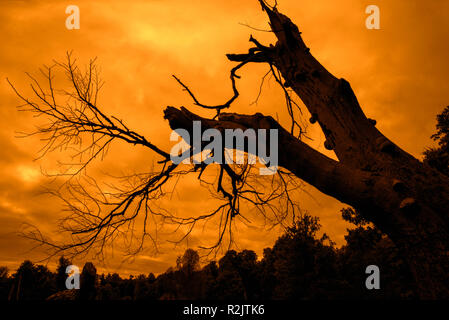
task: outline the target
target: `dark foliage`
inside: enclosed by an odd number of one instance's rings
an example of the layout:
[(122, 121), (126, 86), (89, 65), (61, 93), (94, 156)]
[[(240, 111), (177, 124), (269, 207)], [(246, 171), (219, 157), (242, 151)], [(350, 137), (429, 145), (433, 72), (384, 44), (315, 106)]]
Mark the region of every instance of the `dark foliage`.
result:
[[(162, 300), (179, 299), (226, 300), (287, 299), (291, 300), (310, 299), (336, 299), (355, 298), (359, 299), (414, 298), (413, 282), (406, 265), (393, 244), (386, 236), (362, 219), (358, 213), (349, 208), (342, 210), (342, 217), (356, 226), (346, 234), (346, 244), (341, 248), (336, 248), (331, 240), (325, 235), (317, 237), (320, 227), (318, 219), (305, 214), (277, 240), (273, 248), (265, 248), (262, 260), (258, 260), (256, 253), (247, 249), (240, 252), (230, 250), (217, 262), (213, 261), (200, 268), (199, 255), (195, 250), (187, 249), (185, 254), (177, 259), (177, 266), (156, 277), (152, 273), (124, 279), (117, 274), (97, 275), (96, 269), (92, 263), (86, 263), (81, 274), (81, 289), (74, 293), (62, 287), (64, 273), (69, 261), (61, 256), (56, 274), (51, 272), (46, 267), (27, 261), (23, 262), (15, 274), (9, 277), (6, 268), (0, 268), (0, 293), (2, 299), (19, 300), (43, 300), (48, 298), (56, 300), (72, 299), (105, 300)], [(367, 290), (365, 286), (365, 268), (372, 264), (379, 266), (381, 273), (381, 290)]]
[(449, 106), (447, 106), (441, 113), (437, 115), (437, 132), (430, 137), (439, 143), (437, 148), (430, 148), (425, 151), (424, 154), (425, 155), (424, 162), (435, 168), (444, 174), (449, 175)]
[(70, 261), (62, 256), (61, 256), (59, 260), (59, 263), (56, 272), (56, 286), (58, 290), (64, 290), (66, 289), (66, 285), (65, 283), (67, 278), (66, 269), (71, 263)]

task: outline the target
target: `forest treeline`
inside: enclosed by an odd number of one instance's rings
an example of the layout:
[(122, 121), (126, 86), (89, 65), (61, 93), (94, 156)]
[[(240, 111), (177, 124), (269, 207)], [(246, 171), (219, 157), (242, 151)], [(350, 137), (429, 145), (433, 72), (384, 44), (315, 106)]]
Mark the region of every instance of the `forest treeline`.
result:
[[(33, 300), (154, 300), (187, 299), (191, 300), (204, 299), (220, 300), (291, 299), (333, 299), (352, 298), (361, 299), (414, 298), (413, 282), (407, 267), (392, 242), (378, 230), (364, 221), (353, 209), (342, 209), (342, 217), (355, 225), (345, 237), (347, 243), (339, 249), (326, 235), (317, 236), (320, 227), (318, 218), (305, 214), (277, 240), (273, 247), (264, 249), (263, 256), (260, 260), (254, 251), (246, 250), (238, 252), (230, 249), (219, 261), (212, 261), (201, 267), (199, 253), (192, 249), (187, 249), (184, 254), (177, 259), (175, 266), (169, 268), (166, 272), (156, 276), (152, 273), (124, 278), (117, 274), (98, 275), (95, 267), (91, 262), (86, 263), (81, 273), (81, 290), (66, 290), (65, 283), (67, 278), (66, 267), (72, 263), (67, 259), (61, 256), (56, 272), (52, 272), (46, 267), (25, 260), (14, 274), (8, 275), (8, 268), (2, 267), (0, 273), (0, 299), (12, 301)], [(377, 265), (380, 269), (381, 288), (377, 290), (368, 290), (365, 285), (367, 265)]]
[[(7, 267), (0, 267), (0, 300), (18, 301), (25, 300), (132, 300), (204, 299), (218, 300), (239, 299), (244, 300), (267, 299), (389, 299), (393, 298), (408, 299), (416, 298), (416, 288), (408, 267), (399, 251), (388, 237), (362, 218), (360, 214), (349, 207), (341, 211), (343, 219), (353, 224), (345, 237), (346, 244), (339, 249), (326, 235), (317, 237), (320, 226), (318, 218), (306, 214), (300, 217), (276, 242), (272, 248), (266, 248), (260, 260), (252, 250), (235, 251), (230, 249), (219, 261), (211, 261), (201, 268), (199, 253), (192, 249), (187, 249), (183, 256), (177, 257), (176, 266), (157, 276), (152, 273), (122, 278), (117, 274), (98, 275), (95, 266), (89, 262), (84, 265), (81, 275), (81, 290), (66, 290), (65, 282), (67, 278), (66, 267), (72, 263), (67, 259), (61, 256), (56, 272), (51, 272), (46, 266), (34, 264), (30, 261), (24, 261), (14, 274), (9, 274)], [(438, 143), (437, 147), (427, 149), (424, 153), (424, 163), (436, 168), (445, 175), (449, 175), (449, 106), (437, 116), (437, 132), (431, 137)], [(380, 270), (380, 290), (368, 290), (364, 284), (368, 275), (365, 272), (367, 265), (377, 265)]]

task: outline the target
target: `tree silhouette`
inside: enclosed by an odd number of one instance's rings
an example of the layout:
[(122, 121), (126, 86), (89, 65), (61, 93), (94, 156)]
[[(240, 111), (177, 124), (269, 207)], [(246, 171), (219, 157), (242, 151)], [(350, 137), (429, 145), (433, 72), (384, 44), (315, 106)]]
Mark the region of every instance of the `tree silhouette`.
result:
[(200, 266), (199, 264), (200, 258), (198, 252), (192, 249), (187, 249), (183, 255), (180, 259), (180, 270), (186, 273), (186, 275), (190, 275), (194, 273), (193, 272), (198, 270)]
[(97, 275), (97, 271), (95, 267), (91, 262), (87, 262), (84, 266), (80, 276), (80, 299), (85, 300), (93, 300), (97, 294), (96, 289)]
[(430, 148), (424, 152), (425, 157), (424, 162), (428, 164), (446, 175), (449, 175), (449, 105), (437, 117), (437, 132), (431, 137), (436, 141), (438, 141), (438, 148)]
[[(80, 146), (79, 156), (85, 156), (76, 170), (67, 174), (78, 175), (93, 159), (103, 156), (114, 139), (148, 148), (160, 156), (159, 169), (153, 172), (134, 176), (129, 179), (129, 187), (108, 195), (88, 176), (67, 185), (68, 194), (57, 193), (66, 203), (72, 213), (63, 225), (64, 230), (71, 232), (74, 242), (67, 245), (56, 245), (38, 233), (30, 234), (32, 238), (60, 250), (73, 249), (77, 254), (95, 247), (100, 250), (123, 229), (133, 228), (133, 220), (141, 213), (146, 223), (150, 216), (160, 217), (166, 222), (185, 226), (188, 234), (200, 222), (219, 216), (220, 224), (217, 243), (208, 248), (215, 248), (221, 243), (227, 231), (231, 240), (231, 222), (242, 215), (241, 208), (244, 203), (253, 205), (270, 222), (279, 223), (297, 207), (288, 192), (297, 187), (294, 176), (311, 184), (324, 193), (352, 206), (366, 220), (373, 223), (379, 231), (387, 235), (405, 258), (415, 280), (421, 298), (449, 297), (448, 253), (449, 247), (449, 179), (445, 174), (418, 160), (397, 146), (376, 129), (375, 121), (365, 116), (348, 82), (332, 75), (312, 55), (303, 40), (297, 26), (286, 16), (262, 0), (258, 0), (270, 21), (271, 30), (278, 40), (275, 45), (265, 46), (251, 36), (252, 47), (245, 54), (227, 54), (228, 59), (238, 64), (230, 72), (233, 96), (223, 104), (211, 105), (201, 103), (194, 93), (179, 78), (174, 77), (193, 99), (195, 105), (215, 112), (210, 118), (201, 117), (184, 108), (167, 107), (164, 112), (171, 129), (184, 129), (191, 133), (193, 121), (200, 121), (203, 130), (214, 128), (222, 131), (226, 129), (279, 129), (279, 164), (282, 168), (274, 177), (260, 177), (254, 174), (248, 162), (242, 165), (219, 164), (217, 181), (214, 187), (223, 203), (209, 213), (183, 218), (155, 209), (151, 201), (165, 195), (164, 185), (168, 180), (195, 172), (201, 181), (203, 172), (212, 166), (202, 163), (186, 168), (172, 162), (168, 153), (128, 127), (122, 120), (106, 114), (97, 104), (97, 94), (102, 85), (94, 61), (90, 63), (86, 73), (81, 72), (69, 55), (66, 63), (47, 68), (48, 89), (44, 89), (34, 77), (32, 87), (37, 99), (33, 101), (16, 92), (24, 103), (23, 109), (47, 117), (49, 124), (39, 128), (37, 132), (48, 138), (44, 153), (58, 148), (76, 145)], [(286, 130), (272, 117), (260, 114), (246, 115), (225, 112), (239, 96), (236, 81), (243, 66), (253, 63), (266, 64), (285, 94), (287, 110), (291, 117), (290, 130)], [(299, 123), (293, 94), (297, 95), (304, 103), (311, 115), (310, 122), (319, 124), (326, 138), (325, 147), (335, 152), (338, 162), (313, 149), (302, 140), (303, 131)], [(63, 67), (73, 86), (73, 91), (62, 91), (68, 103), (60, 104), (57, 99), (59, 92), (52, 86), (52, 71), (54, 67)], [(227, 278), (236, 285), (231, 290), (244, 290), (237, 272), (229, 271)], [(149, 234), (144, 223), (139, 249)], [(187, 151), (191, 157), (202, 150), (191, 149)], [(284, 199), (283, 205), (273, 205), (280, 199)], [(98, 191), (88, 191), (86, 184)]]
[(0, 300), (7, 300), (8, 298), (9, 291), (11, 282), (11, 280), (8, 276), (9, 270), (8, 268), (4, 266), (0, 266)]
[[(294, 225), (288, 229), (286, 233), (277, 240), (273, 248), (265, 251), (264, 256), (263, 273), (268, 280), (267, 287), (272, 290), (271, 297), (278, 299), (334, 299), (338, 298), (337, 292), (341, 292), (345, 290), (345, 286), (340, 283), (339, 270), (337, 255), (332, 242), (326, 243), (329, 238), (325, 235), (318, 239), (316, 234), (320, 227), (318, 219), (306, 214), (300, 219), (298, 219)], [(270, 282), (270, 275), (275, 281)]]
[[(181, 268), (171, 268), (156, 277), (151, 272), (147, 277), (142, 274), (135, 277), (123, 278), (117, 273), (97, 276), (93, 263), (86, 263), (83, 269), (81, 290), (61, 290), (55, 293), (57, 284), (57, 273), (52, 273), (45, 267), (25, 260), (14, 275), (8, 276), (6, 267), (0, 268), (0, 285), (1, 299), (18, 300), (74, 301), (87, 300), (157, 300), (178, 299), (201, 300), (265, 300), (356, 299), (415, 299), (417, 296), (412, 277), (403, 258), (391, 240), (370, 223), (363, 221), (358, 212), (349, 208), (341, 211), (344, 219), (354, 224), (346, 236), (346, 244), (338, 250), (327, 236), (317, 236), (320, 229), (319, 219), (306, 214), (298, 216), (294, 224), (279, 237), (272, 248), (266, 248), (262, 259), (258, 260), (255, 252), (248, 250), (237, 251), (229, 249), (218, 263), (211, 261), (203, 267), (198, 266), (189, 274)], [(366, 290), (364, 283), (366, 276), (364, 269), (374, 261), (382, 270), (381, 290)], [(194, 257), (199, 254), (195, 251), (189, 248), (184, 256)]]
[(13, 277), (12, 286), (10, 290), (8, 300), (11, 301), (34, 300), (43, 300), (56, 291), (53, 274), (45, 266), (33, 264), (30, 260), (25, 260), (19, 267)]
[(68, 276), (66, 272), (67, 267), (71, 264), (70, 260), (66, 259), (62, 255), (59, 260), (58, 266), (56, 272), (56, 283), (58, 290), (65, 290), (66, 288), (66, 280)]

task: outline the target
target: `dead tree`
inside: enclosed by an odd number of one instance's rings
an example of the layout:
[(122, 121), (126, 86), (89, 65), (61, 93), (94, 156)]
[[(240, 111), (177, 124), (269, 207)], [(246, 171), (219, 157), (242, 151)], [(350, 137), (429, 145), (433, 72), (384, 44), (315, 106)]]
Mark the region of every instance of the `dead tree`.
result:
[[(276, 45), (264, 46), (251, 36), (250, 41), (253, 45), (246, 54), (227, 54), (228, 59), (239, 64), (230, 72), (234, 96), (222, 105), (211, 106), (200, 103), (192, 91), (177, 78), (176, 79), (191, 96), (197, 106), (217, 111), (212, 119), (202, 118), (184, 108), (167, 107), (164, 115), (172, 129), (182, 128), (191, 131), (193, 120), (201, 121), (203, 129), (214, 128), (221, 130), (228, 128), (279, 129), (279, 165), (298, 178), (311, 184), (321, 191), (357, 209), (365, 219), (373, 223), (393, 240), (408, 262), (422, 298), (436, 298), (449, 297), (449, 178), (424, 164), (397, 146), (376, 129), (374, 122), (365, 116), (348, 82), (332, 75), (315, 59), (303, 40), (297, 26), (286, 16), (263, 0), (259, 0), (263, 10), (267, 13), (272, 31), (277, 39)], [(158, 190), (165, 180), (175, 175), (177, 165), (171, 163), (167, 154), (136, 133), (130, 130), (118, 119), (107, 117), (91, 101), (91, 96), (78, 92), (78, 99), (84, 107), (92, 111), (96, 118), (84, 117), (74, 113), (74, 118), (66, 118), (66, 112), (50, 107), (50, 117), (60, 120), (62, 130), (75, 126), (78, 131), (70, 133), (77, 137), (81, 129), (105, 138), (121, 139), (131, 143), (147, 146), (162, 157), (163, 169), (158, 173), (144, 178), (139, 186), (131, 192), (123, 193), (120, 203), (102, 203), (114, 206), (105, 217), (94, 216), (73, 233), (86, 234), (86, 230), (91, 232), (85, 243), (95, 242), (101, 230), (108, 228), (114, 229), (123, 222), (124, 211), (130, 210), (132, 201), (139, 199), (133, 212), (137, 214), (142, 207), (147, 214), (149, 195)], [(292, 117), (292, 130), (286, 130), (272, 117), (259, 114), (247, 115), (224, 112), (239, 95), (236, 85), (237, 71), (243, 66), (252, 63), (268, 64), (273, 75), (286, 94), (288, 111)], [(226, 202), (226, 223), (239, 215), (238, 201), (250, 193), (258, 201), (257, 205), (268, 204), (254, 189), (241, 189), (246, 185), (245, 170), (238, 172), (226, 165), (220, 165), (217, 192)], [(325, 147), (335, 152), (338, 162), (313, 149), (294, 134), (294, 129), (300, 127), (292, 112), (295, 105), (291, 96), (292, 91), (302, 100), (312, 116), (310, 122), (319, 124), (326, 138)], [(44, 112), (30, 101), (23, 98), (28, 107), (39, 113)], [(86, 219), (86, 213), (77, 208), (79, 218)], [(201, 166), (195, 166), (191, 172), (206, 170)], [(224, 176), (228, 177), (230, 183), (225, 186), (223, 182)], [(182, 222), (196, 223), (196, 218)], [(54, 133), (54, 126), (47, 131)]]
[[(269, 7), (264, 1), (259, 1), (269, 17), (271, 28), (278, 40), (274, 46), (264, 46), (251, 38), (255, 46), (246, 54), (227, 55), (231, 61), (251, 63), (266, 63), (280, 71), (284, 80), (284, 86), (292, 89), (301, 99), (312, 115), (311, 122), (317, 122), (326, 136), (325, 147), (336, 152), (337, 162), (316, 151), (284, 129), (272, 118), (259, 115), (243, 115), (232, 113), (220, 113), (217, 120), (203, 121), (207, 127), (279, 128), (279, 162), (281, 166), (326, 194), (354, 207), (365, 217), (391, 238), (407, 259), (422, 297), (426, 298), (449, 297), (449, 178), (424, 164), (397, 146), (376, 129), (374, 122), (365, 116), (348, 82), (331, 75), (313, 56), (303, 40), (297, 26), (287, 17), (274, 8)], [(164, 112), (172, 128), (188, 128), (196, 117), (184, 109), (169, 108)]]

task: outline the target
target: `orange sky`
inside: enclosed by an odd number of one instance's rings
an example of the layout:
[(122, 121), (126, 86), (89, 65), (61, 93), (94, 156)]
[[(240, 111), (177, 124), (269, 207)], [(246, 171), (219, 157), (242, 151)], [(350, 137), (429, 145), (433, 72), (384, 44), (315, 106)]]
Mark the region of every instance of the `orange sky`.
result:
[[(206, 104), (223, 103), (231, 93), (228, 80), (228, 71), (234, 65), (226, 60), (224, 53), (241, 53), (246, 52), (250, 33), (265, 45), (274, 41), (271, 34), (250, 29), (242, 24), (267, 29), (267, 18), (256, 1), (183, 1), (179, 0), (111, 1), (15, 1), (1, 0), (0, 5), (0, 33), (2, 37), (0, 61), (0, 264), (14, 269), (26, 258), (38, 260), (44, 257), (40, 250), (29, 251), (34, 245), (16, 235), (23, 223), (34, 223), (45, 233), (57, 239), (57, 220), (63, 216), (60, 202), (41, 193), (48, 180), (41, 175), (40, 168), (53, 171), (57, 159), (64, 160), (67, 154), (58, 152), (36, 162), (40, 144), (39, 138), (16, 139), (16, 131), (29, 131), (39, 121), (13, 108), (20, 103), (6, 82), (6, 76), (20, 89), (26, 90), (28, 82), (24, 72), (35, 72), (44, 64), (51, 64), (53, 59), (62, 60), (69, 49), (83, 63), (97, 56), (105, 84), (100, 100), (102, 109), (125, 120), (130, 127), (168, 149), (170, 131), (161, 111), (168, 105), (185, 106), (203, 115), (208, 114), (192, 105), (191, 100), (170, 76), (176, 74), (193, 89)], [(313, 54), (332, 74), (349, 80), (367, 117), (376, 119), (378, 128), (407, 151), (419, 158), (426, 146), (433, 145), (429, 137), (434, 131), (436, 114), (449, 103), (449, 63), (447, 57), (449, 50), (449, 23), (446, 16), (449, 9), (449, 1), (383, 1), (279, 0), (279, 9), (297, 24)], [(256, 65), (243, 68), (238, 85), (241, 95), (230, 111), (242, 113), (261, 112), (278, 118), (286, 126), (287, 117), (282, 94), (273, 81), (266, 83), (257, 105), (250, 105), (257, 95), (261, 77), (267, 72), (267, 66)], [(133, 274), (165, 271), (185, 249), (185, 245), (175, 247), (161, 237), (159, 253), (155, 256), (151, 245), (131, 263), (123, 263), (119, 248), (102, 264), (97, 264), (101, 271)], [(320, 218), (324, 231), (341, 246), (347, 225), (341, 219), (339, 211), (344, 205), (317, 192), (310, 186), (299, 198), (303, 209)], [(154, 156), (146, 150), (116, 143), (105, 161), (95, 163), (91, 170), (112, 173), (146, 170)], [(281, 230), (265, 230), (257, 223), (251, 226), (239, 225), (236, 233), (238, 248), (253, 249), (260, 255), (263, 248), (274, 244)], [(210, 203), (194, 180), (190, 179), (169, 202), (173, 211), (204, 212)], [(381, 30), (366, 30), (364, 8), (370, 4), (379, 5), (381, 14)], [(68, 31), (65, 27), (65, 7), (70, 4), (78, 4), (81, 14), (81, 29)], [(189, 244), (194, 248), (200, 244), (209, 244), (216, 236), (215, 229), (194, 234)], [(324, 153), (323, 138), (315, 126), (310, 126), (311, 145)], [(54, 269), (54, 260), (48, 265)]]

